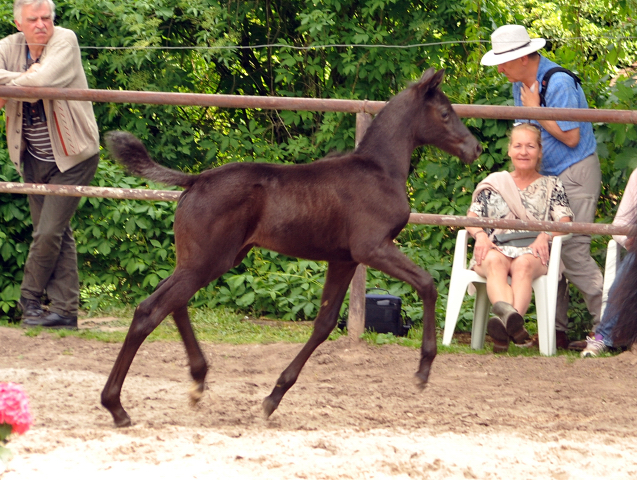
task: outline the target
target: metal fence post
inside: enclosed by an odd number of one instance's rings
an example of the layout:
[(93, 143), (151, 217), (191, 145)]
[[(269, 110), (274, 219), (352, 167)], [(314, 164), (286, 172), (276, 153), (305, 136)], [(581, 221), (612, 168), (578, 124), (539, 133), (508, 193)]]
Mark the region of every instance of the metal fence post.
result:
[[(366, 266), (360, 263), (350, 284), (349, 311), (347, 325), (349, 339), (359, 339), (364, 332), (365, 320), (365, 303), (366, 281)], [(360, 142), (372, 121), (372, 117), (369, 113), (359, 112), (356, 117), (356, 146)]]

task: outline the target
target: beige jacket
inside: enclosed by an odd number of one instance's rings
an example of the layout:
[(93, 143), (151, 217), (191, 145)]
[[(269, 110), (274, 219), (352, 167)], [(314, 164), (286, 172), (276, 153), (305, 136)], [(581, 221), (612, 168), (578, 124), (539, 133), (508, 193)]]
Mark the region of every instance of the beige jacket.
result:
[[(55, 26), (53, 35), (45, 47), (39, 61), (41, 65), (39, 71), (20, 76), (26, 69), (26, 55), (27, 51), (24, 35), (20, 32), (0, 40), (0, 85), (11, 85), (29, 87), (42, 87), (87, 89), (88, 85), (83, 68), (79, 47), (75, 33), (70, 30)], [(99, 134), (91, 101), (43, 100), (55, 160), (59, 170), (63, 172), (99, 153)], [(22, 139), (22, 100), (9, 99), (5, 107), (7, 140), (11, 161), (21, 174), (21, 159), (26, 146)], [(29, 99), (26, 101), (36, 101), (39, 99)]]

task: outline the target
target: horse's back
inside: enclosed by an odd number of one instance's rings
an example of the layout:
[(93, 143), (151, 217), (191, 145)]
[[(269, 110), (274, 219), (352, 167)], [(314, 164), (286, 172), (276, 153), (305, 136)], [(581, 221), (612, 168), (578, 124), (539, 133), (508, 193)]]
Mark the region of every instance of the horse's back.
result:
[[(373, 180), (375, 168), (353, 154), (323, 159), (310, 164), (296, 165), (284, 165), (261, 163), (233, 163), (202, 173), (199, 179), (183, 196), (176, 216), (175, 232), (196, 229), (214, 233), (222, 228), (230, 236), (235, 235), (241, 246), (258, 245), (287, 255), (320, 260), (351, 260), (351, 239), (365, 227), (365, 219), (376, 216), (380, 208), (388, 208), (389, 227), (385, 230), (400, 229), (392, 224), (397, 221), (391, 207), (378, 199), (382, 196), (381, 177)], [(398, 211), (408, 216), (408, 205), (405, 200)], [(368, 239), (373, 241), (374, 234), (369, 232)], [(387, 236), (379, 229), (378, 235)]]

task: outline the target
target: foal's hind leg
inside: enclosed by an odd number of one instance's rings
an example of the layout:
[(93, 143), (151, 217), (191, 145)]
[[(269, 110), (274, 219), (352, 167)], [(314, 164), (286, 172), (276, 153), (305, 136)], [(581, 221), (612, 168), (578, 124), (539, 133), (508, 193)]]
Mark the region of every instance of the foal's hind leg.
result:
[(201, 287), (203, 282), (195, 280), (196, 276), (193, 272), (182, 271), (176, 272), (157, 288), (155, 292), (137, 307), (129, 330), (101, 395), (101, 403), (111, 414), (117, 427), (123, 427), (131, 425), (130, 418), (122, 406), (120, 398), (121, 389), (131, 364), (140, 346), (147, 337), (161, 322), (170, 312), (181, 312), (194, 293)]
[(173, 317), (181, 336), (188, 356), (191, 375), (193, 381), (193, 385), (190, 391), (190, 399), (191, 405), (197, 404), (201, 398), (203, 394), (205, 383), (205, 378), (208, 370), (208, 366), (204, 355), (196, 339), (188, 313), (187, 305), (176, 309), (173, 313)]
[(328, 267), (326, 278), (321, 300), (321, 306), (318, 314), (314, 322), (314, 327), (311, 337), (289, 366), (283, 371), (270, 395), (263, 400), (263, 408), (264, 414), (267, 419), (276, 409), (285, 393), (294, 385), (303, 367), (315, 349), (326, 340), (336, 325), (339, 310), (345, 296), (347, 289), (356, 269), (357, 264), (352, 262), (331, 262)]
[(431, 366), (437, 353), (436, 335), (435, 305), (437, 297), (437, 292), (431, 275), (420, 268), (407, 257), (391, 242), (381, 247), (376, 249), (368, 254), (360, 261), (393, 277), (408, 283), (416, 290), (423, 301), (423, 335), (419, 368), (416, 375), (419, 380), (419, 387), (424, 388), (428, 380)]

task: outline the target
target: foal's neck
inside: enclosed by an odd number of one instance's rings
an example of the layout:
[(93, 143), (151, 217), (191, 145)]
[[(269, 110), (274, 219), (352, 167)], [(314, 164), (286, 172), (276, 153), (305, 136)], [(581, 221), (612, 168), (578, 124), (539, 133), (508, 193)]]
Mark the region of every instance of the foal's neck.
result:
[(409, 122), (405, 122), (403, 117), (400, 122), (385, 122), (389, 114), (372, 123), (367, 132), (355, 151), (359, 155), (364, 157), (378, 166), (390, 176), (406, 181), (409, 171), (412, 153), (417, 146), (410, 132)]

